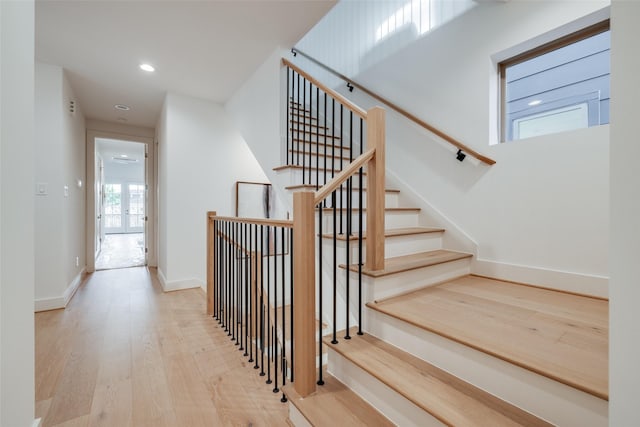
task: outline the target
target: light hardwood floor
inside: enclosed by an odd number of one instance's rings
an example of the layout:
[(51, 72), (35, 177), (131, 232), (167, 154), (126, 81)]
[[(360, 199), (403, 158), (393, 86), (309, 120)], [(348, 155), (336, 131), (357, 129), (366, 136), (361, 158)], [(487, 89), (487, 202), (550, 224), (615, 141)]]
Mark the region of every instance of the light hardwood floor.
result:
[(163, 293), (157, 280), (155, 270), (139, 267), (126, 269), (100, 271), (89, 276), (66, 309), (36, 313), (36, 417), (43, 417), (42, 427), (111, 426), (116, 427), (165, 426), (186, 427), (209, 426), (287, 426), (287, 407), (250, 365), (215, 321), (206, 315), (204, 294), (198, 289)]

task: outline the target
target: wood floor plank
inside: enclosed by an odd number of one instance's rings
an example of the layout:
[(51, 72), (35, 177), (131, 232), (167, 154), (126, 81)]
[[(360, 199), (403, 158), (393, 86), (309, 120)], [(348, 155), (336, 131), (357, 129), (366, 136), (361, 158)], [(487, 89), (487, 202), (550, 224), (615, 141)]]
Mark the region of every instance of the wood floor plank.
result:
[(233, 426), (273, 426), (286, 425), (287, 407), (257, 373), (215, 320), (206, 315), (206, 300), (198, 289), (163, 293), (154, 270), (141, 267), (119, 270), (107, 270), (94, 273), (81, 286), (67, 309), (36, 314), (36, 376), (36, 396), (41, 397), (36, 403), (36, 415), (44, 417), (42, 427), (114, 426), (150, 427)]
[(505, 360), (604, 399), (608, 399), (608, 301), (471, 276), (368, 305), (371, 307), (412, 324)]

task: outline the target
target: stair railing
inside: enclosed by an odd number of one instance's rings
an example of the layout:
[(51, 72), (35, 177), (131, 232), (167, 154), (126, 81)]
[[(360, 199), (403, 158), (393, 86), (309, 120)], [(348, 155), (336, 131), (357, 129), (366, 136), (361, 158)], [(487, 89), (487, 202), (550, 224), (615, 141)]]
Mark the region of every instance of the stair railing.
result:
[[(294, 260), (294, 320), (295, 388), (298, 394), (304, 397), (314, 392), (316, 385), (323, 385), (322, 363), (316, 368), (317, 354), (322, 358), (322, 326), (317, 326), (316, 313), (324, 314), (324, 295), (331, 295), (328, 310), (333, 328), (331, 343), (337, 343), (337, 323), (345, 326), (345, 339), (350, 339), (351, 313), (356, 312), (357, 333), (362, 335), (362, 267), (377, 271), (384, 268), (385, 156), (385, 112), (380, 106), (364, 111), (331, 89), (326, 87), (295, 65), (283, 59), (287, 74), (288, 121), (287, 162), (302, 167), (303, 187), (311, 187), (317, 190), (296, 192), (293, 199), (293, 245), (296, 249)], [(356, 297), (351, 294), (350, 265), (355, 262), (358, 270)], [(345, 260), (342, 266), (337, 263), (337, 239), (345, 241)], [(329, 265), (331, 288), (325, 289), (323, 277), (325, 263)], [(333, 243), (326, 260), (323, 253), (323, 242), (326, 238)], [(332, 136), (339, 135), (339, 146), (332, 137), (328, 148), (327, 135)], [(366, 171), (366, 206), (363, 200), (365, 167)], [(364, 213), (366, 209), (366, 247), (364, 247)], [(348, 149), (348, 162), (342, 162), (344, 148)], [(342, 268), (345, 280), (339, 284), (338, 274)], [(338, 293), (344, 298), (341, 308), (338, 304)], [(326, 225), (331, 231), (326, 236), (323, 230)], [(316, 161), (315, 168), (311, 160), (315, 155)], [(328, 167), (327, 160), (330, 156), (332, 164)], [(338, 146), (340, 155), (336, 157), (335, 152)], [(363, 257), (366, 248), (366, 265)], [(360, 153), (354, 160), (356, 150)], [(359, 185), (354, 187), (356, 177)], [(316, 253), (316, 235), (318, 240)]]
[(451, 145), (458, 149), (456, 157), (459, 161), (463, 161), (468, 154), (489, 166), (496, 163), (494, 160), (474, 150), (441, 130), (412, 114), (401, 107), (362, 85), (323, 63), (306, 53), (296, 48), (292, 48), (291, 51), (294, 56), (300, 55), (306, 58), (313, 63), (344, 81), (351, 93), (355, 87), (371, 97), (391, 108), (409, 120), (445, 141)]
[[(215, 212), (207, 212), (207, 310), (220, 324), (231, 339), (272, 387), (277, 394), (289, 379), (298, 394), (304, 397), (314, 392), (316, 385), (323, 385), (322, 356), (322, 329), (325, 297), (330, 305), (327, 310), (333, 328), (332, 343), (338, 343), (338, 323), (346, 331), (344, 339), (351, 339), (351, 326), (357, 324), (357, 333), (362, 334), (363, 289), (362, 269), (379, 270), (384, 268), (385, 188), (385, 110), (377, 106), (365, 112), (294, 65), (283, 59), (288, 81), (287, 107), (287, 162), (303, 171), (303, 191), (293, 194), (293, 220), (252, 219), (217, 216)], [(357, 289), (352, 293), (350, 264), (357, 264)], [(337, 240), (345, 241), (344, 264), (339, 264)], [(330, 275), (331, 286), (325, 287), (323, 273)], [(323, 253), (323, 241), (330, 241), (332, 248)], [(329, 264), (329, 273), (324, 272), (323, 263)], [(308, 126), (314, 122), (321, 126)], [(301, 85), (291, 83), (300, 80)]]
[[(284, 220), (238, 218), (217, 216), (215, 212), (208, 212), (207, 217), (207, 312), (215, 318), (227, 334), (261, 376), (266, 376), (266, 384), (273, 384), (273, 392), (278, 393), (287, 383), (287, 377), (293, 382), (294, 351), (292, 318), (294, 313), (292, 280), (293, 272), (292, 221)], [(287, 400), (283, 392), (281, 401)]]

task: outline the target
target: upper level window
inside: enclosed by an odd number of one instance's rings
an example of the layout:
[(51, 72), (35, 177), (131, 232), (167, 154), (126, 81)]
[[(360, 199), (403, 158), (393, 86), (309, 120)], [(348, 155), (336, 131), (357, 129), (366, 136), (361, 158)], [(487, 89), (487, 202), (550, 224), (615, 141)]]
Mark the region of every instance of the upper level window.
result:
[(609, 123), (610, 65), (610, 41), (609, 20), (603, 22), (499, 63), (502, 97), (502, 141), (508, 141)]

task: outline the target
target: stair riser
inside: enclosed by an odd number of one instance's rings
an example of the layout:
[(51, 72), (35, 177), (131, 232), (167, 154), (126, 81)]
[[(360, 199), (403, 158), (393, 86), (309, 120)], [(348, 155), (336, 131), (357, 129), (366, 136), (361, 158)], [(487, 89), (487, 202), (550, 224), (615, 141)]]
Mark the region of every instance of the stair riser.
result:
[[(460, 260), (452, 261), (381, 277), (375, 278), (367, 276), (363, 277), (365, 291), (365, 301), (370, 302), (383, 299), (402, 294), (418, 289), (437, 284), (460, 277), (465, 275), (470, 274), (471, 265), (470, 258), (466, 258)], [(356, 273), (352, 271), (352, 277), (357, 277)]]
[[(385, 214), (385, 228), (395, 228), (414, 227), (418, 226), (418, 214), (414, 211), (387, 211)], [(323, 212), (322, 225), (322, 230), (323, 234), (331, 233), (333, 230), (333, 212)], [(359, 222), (358, 215), (354, 214), (352, 217), (352, 228), (354, 232), (358, 232)], [(336, 213), (336, 229), (340, 232), (340, 215), (338, 210)], [(346, 232), (346, 213), (343, 212), (342, 232)], [(366, 211), (364, 211), (362, 219), (363, 229), (366, 230)], [(316, 231), (318, 231), (318, 227), (316, 224)]]
[(329, 348), (329, 358), (328, 371), (368, 402), (395, 424), (402, 426), (430, 427), (445, 426), (440, 421), (421, 409), (365, 371), (333, 350)]
[(293, 403), (289, 402), (289, 420), (294, 427), (313, 427), (308, 421), (300, 412)]
[[(416, 253), (442, 249), (442, 233), (427, 233), (416, 235), (387, 237), (385, 240), (385, 256), (387, 258), (412, 254)], [(337, 240), (336, 244), (338, 260), (343, 263), (346, 255), (346, 241)], [(329, 238), (323, 238), (323, 250), (326, 256), (333, 256), (333, 241)], [(358, 255), (358, 239), (350, 241), (349, 247), (351, 247), (350, 260), (356, 260)], [(363, 241), (363, 258), (366, 258), (366, 238)]]
[[(281, 173), (289, 173), (288, 185), (292, 186), (304, 184), (314, 184), (318, 183), (322, 186), (331, 179), (330, 171), (327, 171), (327, 177), (325, 182), (324, 170), (320, 170), (316, 176), (316, 170), (312, 168), (310, 173), (308, 163), (303, 175), (303, 169), (287, 169), (280, 172)], [(366, 176), (363, 176), (363, 188), (366, 188)], [(354, 181), (354, 186), (359, 182), (357, 177)], [(334, 171), (334, 175), (338, 173)]]
[[(394, 208), (399, 207), (399, 193), (393, 192), (385, 192), (385, 206), (388, 208)], [(348, 192), (345, 186), (341, 195), (339, 190), (336, 195), (336, 201), (338, 209), (340, 208), (342, 202), (343, 209), (346, 209)], [(352, 196), (351, 201), (353, 208), (358, 208), (360, 204), (359, 197), (359, 192), (356, 188), (351, 191)], [(362, 204), (366, 209), (367, 203), (367, 192), (365, 189), (362, 193)], [(307, 191), (314, 191), (313, 187), (304, 189), (302, 187), (301, 189), (291, 190), (292, 192)], [(327, 200), (327, 206), (330, 206), (331, 198), (330, 196)], [(357, 185), (357, 182), (353, 183)], [(366, 188), (366, 182), (364, 186)]]
[[(556, 425), (563, 426), (603, 427), (608, 425), (608, 403), (601, 399), (474, 349), (381, 313), (375, 310), (366, 308), (364, 326), (367, 332), (443, 369), (464, 380), (504, 400)], [(331, 356), (328, 365), (331, 366)]]
[[(328, 180), (331, 179), (331, 170), (335, 170), (338, 171), (346, 167), (350, 162), (349, 157), (349, 153), (345, 153), (345, 158), (340, 158), (336, 153), (335, 157), (330, 150), (326, 156), (325, 156), (322, 149), (317, 154), (315, 147), (317, 146), (312, 146), (312, 151), (311, 155), (308, 151), (305, 153), (289, 152), (289, 159), (296, 165), (310, 167), (314, 169), (319, 166), (320, 174), (324, 175), (325, 165), (325, 157)], [(354, 183), (358, 181), (357, 173), (354, 177)], [(366, 175), (363, 174), (363, 181), (366, 181)], [(293, 160), (291, 160), (291, 154), (293, 154)], [(312, 173), (315, 174), (315, 169)], [(335, 171), (334, 174), (338, 174)]]
[[(325, 134), (324, 130), (321, 129), (319, 130), (314, 127), (311, 127), (305, 130), (301, 127), (300, 129), (294, 129), (293, 131), (289, 131), (289, 138), (293, 139), (297, 139), (310, 141), (319, 142), (323, 144), (326, 140), (327, 144), (340, 145), (340, 141), (347, 141), (342, 143), (344, 147), (345, 146), (350, 146), (349, 142), (344, 139), (341, 139), (339, 133), (332, 135), (331, 132)], [(354, 149), (356, 144), (354, 139)], [(348, 134), (346, 137), (348, 138)]]
[(289, 138), (289, 145), (288, 149), (299, 151), (301, 156), (304, 152), (309, 153), (309, 149), (313, 153), (318, 153), (332, 157), (345, 157), (349, 158), (350, 154), (348, 147), (341, 147), (339, 142), (331, 144), (330, 140), (327, 140), (326, 150), (323, 139), (319, 144), (314, 143), (310, 143), (305, 140), (292, 140), (290, 135)]

